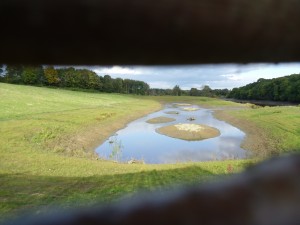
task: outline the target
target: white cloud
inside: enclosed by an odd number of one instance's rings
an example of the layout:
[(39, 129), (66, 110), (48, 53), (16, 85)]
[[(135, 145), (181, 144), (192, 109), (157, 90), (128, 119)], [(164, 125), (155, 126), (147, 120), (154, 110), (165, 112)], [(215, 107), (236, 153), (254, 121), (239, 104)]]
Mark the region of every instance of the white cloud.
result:
[(183, 89), (189, 89), (193, 87), (200, 88), (204, 85), (208, 85), (212, 88), (226, 88), (231, 89), (235, 87), (239, 87), (255, 81), (261, 78), (268, 79), (288, 75), (295, 73), (300, 73), (300, 63), (265, 64), (259, 63), (261, 64), (227, 64), (195, 65), (161, 66), (110, 66), (112, 67), (94, 66), (86, 67), (96, 72), (97, 74), (102, 76), (108, 74), (113, 78), (120, 77), (124, 79), (132, 79), (145, 81), (149, 84), (151, 88), (172, 88), (176, 85), (178, 85)]
[(147, 83), (149, 84), (151, 88), (157, 88), (166, 89), (170, 89), (174, 87), (176, 85), (173, 85), (168, 82), (155, 81), (151, 82), (151, 81)]
[(235, 74), (228, 74), (224, 75), (220, 75), (223, 77), (227, 78), (229, 80), (234, 81), (238, 81), (242, 80), (242, 77)]
[(93, 71), (100, 75), (106, 74), (111, 75), (135, 75), (142, 74), (142, 72), (136, 69), (134, 69), (126, 67), (116, 66), (112, 66), (114, 67), (108, 67), (92, 69), (95, 70)]

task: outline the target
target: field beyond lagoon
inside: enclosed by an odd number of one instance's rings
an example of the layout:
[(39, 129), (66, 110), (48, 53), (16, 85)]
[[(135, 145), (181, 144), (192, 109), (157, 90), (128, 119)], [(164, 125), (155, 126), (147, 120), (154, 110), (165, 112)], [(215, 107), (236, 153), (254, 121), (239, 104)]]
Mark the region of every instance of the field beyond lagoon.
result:
[[(157, 97), (79, 92), (55, 89), (6, 84), (0, 83), (0, 129), (1, 133), (0, 142), (0, 214), (2, 219), (7, 216), (12, 215), (23, 210), (32, 210), (36, 212), (55, 206), (65, 207), (92, 205), (99, 202), (112, 202), (124, 196), (129, 197), (139, 190), (156, 191), (173, 189), (179, 184), (198, 184), (228, 174), (241, 171), (257, 159), (160, 165), (134, 164), (124, 164), (98, 160), (93, 149), (117, 130), (123, 127), (129, 122), (142, 116), (160, 109), (163, 103), (170, 102), (184, 102), (196, 104), (216, 110), (216, 116), (233, 124), (246, 132), (248, 137), (244, 144), (245, 148), (254, 152), (260, 157), (265, 157), (283, 152), (299, 150), (300, 146), (299, 138), (300, 134), (300, 107), (281, 107), (253, 109), (249, 106), (210, 98), (192, 97)], [(255, 144), (250, 144), (252, 139), (261, 137)]]

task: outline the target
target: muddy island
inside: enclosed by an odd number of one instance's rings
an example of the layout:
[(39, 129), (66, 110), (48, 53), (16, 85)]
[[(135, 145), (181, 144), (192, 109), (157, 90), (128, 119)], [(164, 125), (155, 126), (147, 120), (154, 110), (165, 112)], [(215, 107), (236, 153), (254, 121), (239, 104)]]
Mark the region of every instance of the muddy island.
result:
[(158, 117), (147, 120), (146, 122), (151, 124), (166, 123), (175, 121), (175, 119), (167, 117), (166, 117), (160, 116), (162, 117)]
[(193, 141), (203, 140), (206, 139), (216, 137), (220, 135), (220, 131), (217, 129), (206, 125), (198, 124), (189, 124), (185, 123), (187, 124), (177, 124), (163, 127), (156, 129), (156, 132), (167, 136), (184, 140)]

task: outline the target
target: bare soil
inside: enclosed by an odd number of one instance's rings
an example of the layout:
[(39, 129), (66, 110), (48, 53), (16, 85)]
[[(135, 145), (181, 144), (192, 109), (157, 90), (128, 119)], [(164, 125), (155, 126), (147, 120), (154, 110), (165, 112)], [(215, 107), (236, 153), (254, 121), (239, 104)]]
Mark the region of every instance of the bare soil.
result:
[(173, 105), (180, 106), (190, 106), (192, 104), (186, 103), (176, 103)]
[(193, 141), (201, 140), (210, 138), (215, 137), (220, 135), (220, 133), (218, 129), (204, 125), (198, 124), (174, 124), (176, 125), (172, 125), (163, 127), (156, 129), (156, 133), (157, 132), (164, 135), (184, 140)]
[(264, 130), (260, 128), (254, 123), (250, 121), (233, 116), (230, 114), (230, 110), (226, 109), (227, 110), (215, 110), (214, 115), (217, 119), (225, 121), (230, 124), (240, 129), (241, 130), (246, 133), (246, 137), (243, 142), (241, 146), (243, 148), (250, 151), (255, 155), (253, 156), (260, 156), (265, 157), (269, 155), (269, 153), (274, 151), (273, 141), (270, 139)]
[(130, 122), (148, 114), (154, 111), (161, 109), (161, 106), (154, 108), (135, 111), (131, 114), (126, 116), (125, 115), (119, 116), (112, 114), (110, 118), (109, 118), (104, 121), (98, 121), (98, 119), (95, 119), (95, 124), (87, 126), (79, 131), (75, 134), (65, 136), (61, 138), (60, 142), (65, 144), (61, 144), (58, 149), (54, 146), (50, 146), (58, 152), (62, 149), (68, 154), (77, 155), (76, 153), (77, 151), (79, 155), (83, 150), (84, 154), (84, 158), (89, 156), (93, 158), (98, 157), (94, 150), (97, 146), (103, 142), (111, 135), (118, 130), (123, 128)]
[(179, 114), (179, 112), (177, 111), (168, 111), (164, 113), (168, 114)]
[(146, 121), (148, 123), (153, 124), (166, 123), (170, 122), (175, 121), (175, 119), (167, 117), (155, 117), (157, 118), (153, 118)]

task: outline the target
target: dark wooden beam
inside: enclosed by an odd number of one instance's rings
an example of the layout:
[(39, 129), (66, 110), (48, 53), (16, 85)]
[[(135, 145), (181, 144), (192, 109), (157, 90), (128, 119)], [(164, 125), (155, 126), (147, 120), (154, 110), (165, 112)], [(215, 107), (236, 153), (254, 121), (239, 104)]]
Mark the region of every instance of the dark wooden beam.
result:
[(188, 64), (236, 62), (240, 63), (257, 62), (300, 61), (300, 1), (294, 0), (200, 0), (112, 0), (0, 0), (0, 22), (1, 26), (0, 43), (0, 63), (71, 64), (148, 64)]
[(59, 213), (50, 214), (43, 216), (34, 215), (26, 217), (21, 217), (14, 221), (9, 221), (6, 225), (87, 225), (142, 225), (164, 224), (181, 225), (189, 224), (194, 225), (202, 224), (209, 225), (221, 224), (228, 225), (279, 225), (283, 224), (294, 225), (299, 224), (300, 218), (300, 183), (299, 179), (300, 169), (300, 155), (295, 155), (276, 158), (261, 163), (241, 174), (234, 176), (229, 179), (212, 183), (208, 183), (192, 188), (178, 190), (172, 193), (168, 192), (159, 194), (151, 194), (134, 199), (129, 199), (112, 205), (93, 208), (78, 209), (73, 211), (62, 211)]

